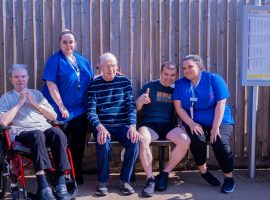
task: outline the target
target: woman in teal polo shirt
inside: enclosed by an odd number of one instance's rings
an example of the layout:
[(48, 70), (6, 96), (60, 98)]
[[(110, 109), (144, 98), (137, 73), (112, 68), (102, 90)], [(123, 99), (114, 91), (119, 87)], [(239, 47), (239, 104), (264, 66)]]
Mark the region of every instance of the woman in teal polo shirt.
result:
[(233, 168), (233, 157), (230, 145), (230, 141), (233, 131), (233, 126), (234, 122), (231, 113), (230, 107), (226, 103), (227, 99), (230, 95), (226, 84), (222, 77), (216, 74), (203, 71), (202, 70), (203, 65), (202, 60), (198, 55), (189, 55), (184, 58), (182, 68), (184, 77), (176, 81), (173, 98), (176, 111), (185, 124), (186, 128), (191, 140), (190, 148), (197, 166), (203, 178), (210, 184), (214, 186), (219, 186), (220, 184), (219, 180), (207, 170), (206, 159), (207, 141), (210, 141), (216, 158), (225, 176), (221, 191), (225, 193), (230, 193), (234, 191), (235, 184), (232, 176)]
[(44, 70), (43, 79), (46, 83), (43, 89), (43, 93), (44, 95), (57, 113), (57, 120), (67, 123), (63, 130), (67, 135), (71, 134), (71, 150), (74, 162), (75, 170), (78, 184), (83, 184), (82, 171), (82, 161), (85, 143), (85, 136), (87, 129), (87, 120), (85, 112), (84, 97), (90, 83), (93, 77), (93, 73), (89, 61), (78, 53), (74, 52), (76, 48), (76, 43), (74, 35), (70, 30), (65, 30), (60, 35), (59, 39), (60, 51), (57, 52), (50, 57), (47, 62)]

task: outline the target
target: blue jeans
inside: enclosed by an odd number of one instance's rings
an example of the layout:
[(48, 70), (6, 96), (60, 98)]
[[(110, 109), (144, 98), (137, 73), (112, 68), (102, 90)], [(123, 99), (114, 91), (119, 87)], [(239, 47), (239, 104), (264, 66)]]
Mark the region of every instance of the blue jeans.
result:
[[(120, 127), (106, 127), (106, 128), (109, 132), (111, 136), (111, 138), (107, 138), (106, 143), (102, 145), (96, 143), (96, 154), (97, 158), (98, 176), (97, 180), (100, 182), (107, 182), (109, 178), (110, 169), (109, 165), (109, 161), (111, 153), (112, 146), (110, 142), (111, 140), (118, 141), (125, 149), (124, 159), (120, 175), (120, 179), (125, 182), (130, 182), (131, 177), (134, 167), (139, 151), (139, 142), (133, 144), (130, 139), (127, 138), (127, 132), (129, 127), (127, 126), (122, 126)], [(96, 140), (97, 137), (97, 131), (93, 129), (94, 136)]]

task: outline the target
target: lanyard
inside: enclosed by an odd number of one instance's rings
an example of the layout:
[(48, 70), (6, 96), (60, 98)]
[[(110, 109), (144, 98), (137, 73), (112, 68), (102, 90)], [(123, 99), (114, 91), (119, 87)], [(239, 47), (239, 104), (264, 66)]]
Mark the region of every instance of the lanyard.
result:
[(79, 90), (81, 86), (80, 83), (80, 69), (77, 62), (76, 58), (74, 56), (74, 62), (73, 62), (69, 59), (67, 59), (72, 67), (75, 71), (77, 76), (78, 84), (78, 88)]
[(190, 98), (191, 104), (190, 110), (190, 114), (192, 119), (194, 118), (194, 103), (198, 101), (198, 98), (196, 97), (195, 90), (198, 85), (199, 85), (201, 78), (201, 74), (200, 72), (198, 80), (196, 84), (197, 85), (193, 85), (191, 82), (190, 80), (190, 82), (192, 95)]

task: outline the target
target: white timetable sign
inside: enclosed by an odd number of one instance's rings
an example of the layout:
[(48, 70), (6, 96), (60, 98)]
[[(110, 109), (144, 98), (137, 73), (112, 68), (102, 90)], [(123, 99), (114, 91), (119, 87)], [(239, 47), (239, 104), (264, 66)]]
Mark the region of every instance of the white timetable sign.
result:
[(257, 85), (260, 86), (270, 86), (270, 6), (245, 6), (244, 9), (243, 25), (242, 34), (242, 70), (242, 85), (249, 86), (253, 86)]

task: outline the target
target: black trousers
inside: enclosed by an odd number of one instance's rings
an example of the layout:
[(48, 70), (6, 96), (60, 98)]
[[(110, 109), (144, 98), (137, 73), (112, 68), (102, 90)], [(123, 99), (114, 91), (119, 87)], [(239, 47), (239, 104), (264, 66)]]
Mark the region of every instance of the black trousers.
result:
[(79, 117), (74, 118), (67, 123), (62, 129), (66, 135), (70, 140), (69, 144), (73, 159), (74, 166), (76, 174), (77, 175), (81, 175), (82, 173), (82, 165), (83, 155), (85, 147), (86, 138), (86, 134), (88, 126), (88, 122), (85, 112), (84, 114), (77, 116)]
[(42, 170), (51, 168), (51, 163), (47, 152), (46, 147), (50, 147), (52, 152), (55, 164), (56, 171), (62, 171), (70, 169), (70, 165), (66, 151), (67, 145), (67, 139), (65, 135), (62, 130), (58, 128), (54, 127), (47, 129), (43, 132), (39, 130), (27, 131), (22, 132), (17, 136), (16, 136), (15, 140), (21, 143), (27, 147), (31, 149), (31, 154), (34, 167), (36, 172)]
[[(221, 168), (224, 173), (229, 173), (233, 171), (233, 156), (230, 145), (230, 141), (232, 134), (233, 130), (233, 126), (228, 124), (224, 124), (220, 125), (220, 130), (221, 138), (217, 137), (217, 141), (212, 144), (211, 145), (216, 158)], [(203, 165), (206, 161), (207, 151), (207, 143), (210, 139), (210, 132), (212, 127), (207, 127), (203, 126), (204, 134), (202, 135), (191, 134), (191, 131), (188, 126), (187, 130), (188, 134), (191, 140), (190, 149), (194, 158), (195, 162), (197, 166)]]

